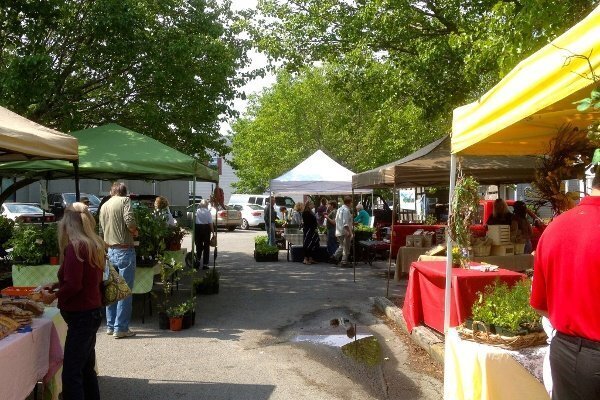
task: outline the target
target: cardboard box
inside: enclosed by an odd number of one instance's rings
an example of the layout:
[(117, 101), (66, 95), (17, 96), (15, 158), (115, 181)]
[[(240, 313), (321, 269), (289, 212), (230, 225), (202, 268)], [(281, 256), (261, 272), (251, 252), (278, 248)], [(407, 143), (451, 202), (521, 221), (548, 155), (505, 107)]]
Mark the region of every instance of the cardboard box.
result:
[(424, 245), (425, 240), (424, 236), (420, 235), (412, 235), (413, 237), (414, 247), (423, 247)]
[(488, 225), (487, 237), (491, 239), (493, 245), (502, 245), (511, 243), (510, 236), (510, 225)]
[(492, 245), (491, 250), (491, 255), (496, 256), (501, 256), (514, 255), (514, 245), (512, 244), (503, 244), (501, 245)]

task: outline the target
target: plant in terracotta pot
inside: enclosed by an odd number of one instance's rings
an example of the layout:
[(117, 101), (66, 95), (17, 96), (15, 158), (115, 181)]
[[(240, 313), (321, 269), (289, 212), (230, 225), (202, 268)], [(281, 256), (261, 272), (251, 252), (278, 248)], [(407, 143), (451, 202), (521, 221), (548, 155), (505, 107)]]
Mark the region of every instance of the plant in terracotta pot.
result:
[(183, 317), (186, 311), (186, 308), (184, 304), (179, 304), (171, 307), (167, 310), (167, 314), (169, 318), (170, 330), (174, 331), (178, 331), (182, 329)]
[(43, 244), (45, 256), (49, 261), (51, 265), (57, 265), (59, 257), (58, 232), (58, 228), (57, 224), (50, 224), (42, 227)]
[(162, 299), (160, 307), (161, 311), (158, 312), (159, 325), (159, 329), (169, 329), (168, 311), (170, 302), (170, 297), (172, 293), (173, 286), (176, 285), (180, 278), (179, 272), (184, 270), (183, 264), (176, 262), (173, 260), (167, 261), (161, 258), (159, 260), (161, 269), (160, 270), (160, 280), (162, 287)]
[(186, 232), (184, 229), (178, 226), (168, 226), (167, 233), (165, 238), (165, 242), (167, 249), (172, 250), (177, 250), (181, 249), (181, 244)]

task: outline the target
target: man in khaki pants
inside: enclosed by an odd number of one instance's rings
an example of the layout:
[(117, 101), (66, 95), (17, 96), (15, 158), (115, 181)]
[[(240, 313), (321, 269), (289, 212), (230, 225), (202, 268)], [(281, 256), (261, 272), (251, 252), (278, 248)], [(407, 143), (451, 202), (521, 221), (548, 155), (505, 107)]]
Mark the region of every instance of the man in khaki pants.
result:
[(351, 211), (352, 203), (352, 197), (346, 196), (344, 199), (344, 204), (337, 211), (335, 220), (336, 226), (336, 236), (340, 243), (340, 245), (333, 256), (334, 261), (337, 263), (341, 260), (341, 266), (347, 266), (353, 234), (353, 220)]

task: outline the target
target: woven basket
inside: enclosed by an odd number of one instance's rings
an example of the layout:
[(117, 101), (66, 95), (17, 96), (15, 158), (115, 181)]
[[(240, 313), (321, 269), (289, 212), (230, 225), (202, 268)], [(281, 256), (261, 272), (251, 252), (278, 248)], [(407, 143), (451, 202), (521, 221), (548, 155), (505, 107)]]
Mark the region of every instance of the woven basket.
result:
[(480, 246), (473, 246), (472, 248), (473, 252), (473, 256), (478, 257), (486, 257), (490, 255), (491, 249), (491, 245), (484, 245)]
[[(473, 321), (473, 329), (469, 329), (462, 325), (457, 328), (457, 330), (461, 338), (467, 340), (511, 350), (515, 350), (523, 348), (546, 344), (547, 336), (545, 332), (539, 332), (516, 336), (508, 337), (489, 333), (484, 324), (478, 321)], [(484, 330), (479, 330), (481, 326)]]
[(517, 255), (522, 254), (524, 253), (525, 243), (514, 243), (514, 254)]

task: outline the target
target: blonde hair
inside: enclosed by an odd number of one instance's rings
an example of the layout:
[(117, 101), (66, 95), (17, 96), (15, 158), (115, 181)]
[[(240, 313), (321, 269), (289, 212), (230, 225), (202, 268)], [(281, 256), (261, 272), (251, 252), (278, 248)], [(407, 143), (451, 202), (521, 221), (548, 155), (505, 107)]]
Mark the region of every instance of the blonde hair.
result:
[(155, 202), (154, 204), (156, 208), (161, 209), (167, 208), (169, 205), (168, 201), (165, 197), (161, 196), (157, 196), (159, 197), (156, 197)]
[(302, 212), (304, 208), (304, 204), (301, 202), (296, 202), (294, 206), (294, 210), (299, 211), (297, 212)]
[(105, 253), (106, 249), (106, 244), (95, 232), (96, 224), (95, 219), (89, 211), (86, 205), (80, 202), (75, 202), (65, 208), (63, 217), (58, 224), (58, 239), (60, 254), (60, 262), (63, 263), (65, 249), (69, 244), (73, 245), (76, 257), (80, 261), (84, 261), (81, 257), (79, 253), (81, 246), (87, 247), (88, 263), (101, 269), (104, 269), (105, 261), (106, 257)]

